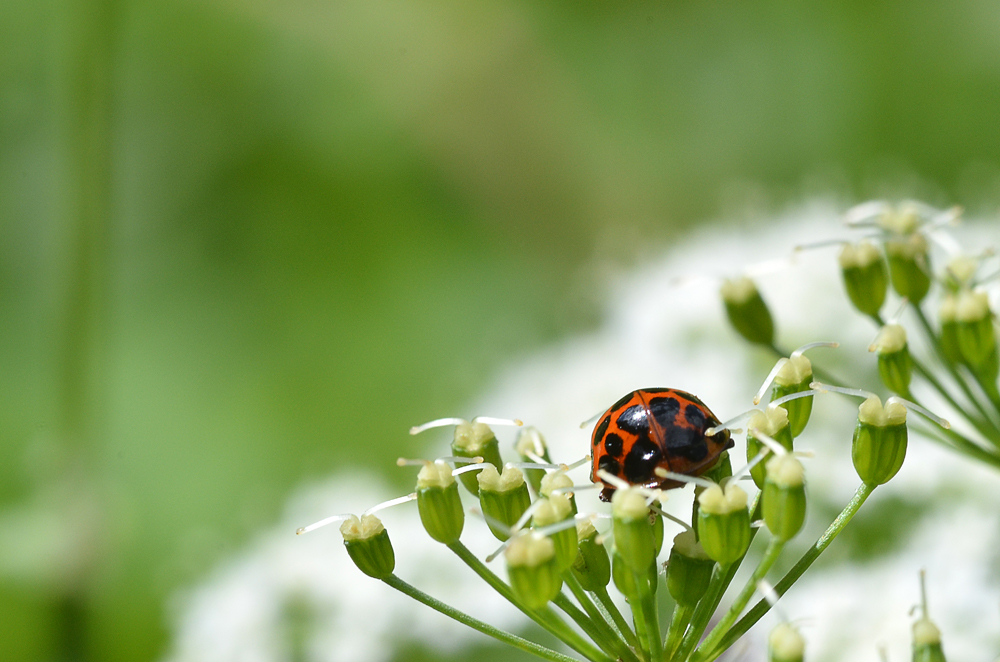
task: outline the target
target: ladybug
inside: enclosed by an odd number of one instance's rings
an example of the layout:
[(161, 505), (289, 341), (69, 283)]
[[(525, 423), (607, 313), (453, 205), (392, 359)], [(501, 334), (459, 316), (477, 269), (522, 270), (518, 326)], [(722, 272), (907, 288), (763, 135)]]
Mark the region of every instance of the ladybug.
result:
[[(698, 476), (712, 467), (724, 451), (734, 446), (729, 430), (721, 430), (709, 437), (705, 431), (721, 423), (699, 398), (686, 392), (668, 388), (651, 388), (633, 391), (622, 397), (601, 416), (592, 436), (592, 483), (604, 482), (598, 476), (599, 468), (631, 484), (651, 488), (670, 489), (682, 486), (682, 482), (657, 476), (654, 471), (659, 467), (675, 473)], [(606, 484), (599, 498), (609, 502), (615, 488)]]

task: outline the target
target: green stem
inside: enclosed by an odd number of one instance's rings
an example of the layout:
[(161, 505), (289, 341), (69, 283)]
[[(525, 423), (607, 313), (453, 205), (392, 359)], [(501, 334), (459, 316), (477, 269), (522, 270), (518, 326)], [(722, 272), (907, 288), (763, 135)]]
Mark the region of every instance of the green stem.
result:
[(710, 633), (699, 647), (695, 659), (704, 662), (714, 659), (726, 649), (717, 647), (720, 641), (737, 619), (757, 589), (759, 583), (766, 575), (777, 559), (784, 546), (784, 542), (772, 538), (763, 557), (749, 580), (735, 600), (725, 615)]
[(590, 618), (595, 628), (608, 643), (612, 645), (613, 650), (604, 649), (610, 653), (616, 655), (619, 659), (637, 662), (638, 659), (630, 649), (620, 633), (614, 628), (612, 623), (606, 620), (605, 616), (595, 605), (593, 601), (570, 570), (564, 572), (564, 582), (570, 589), (576, 599)]
[(634, 600), (629, 600), (635, 631), (639, 645), (639, 649), (642, 655), (643, 660), (650, 661), (651, 655), (649, 648), (649, 642), (647, 624), (641, 613), (641, 605), (639, 605), (640, 600), (637, 596)]
[(695, 609), (695, 604), (677, 604), (674, 609), (668, 631), (664, 648), (665, 660), (675, 660), (674, 654), (691, 619)]
[(935, 424), (929, 428), (916, 425), (911, 426), (925, 437), (946, 447), (951, 451), (963, 453), (996, 469), (1000, 469), (1000, 456), (981, 447), (955, 431), (942, 429)]
[[(970, 415), (947, 391), (941, 383), (934, 377), (932, 373), (915, 358), (911, 357), (914, 367), (938, 392), (952, 407), (960, 413), (985, 437), (1000, 446), (1000, 428), (988, 417), (978, 401), (972, 400), (974, 405), (979, 411), (982, 416), (980, 417)], [(911, 392), (903, 396), (916, 402)]]
[[(850, 502), (816, 542), (773, 588), (779, 597), (786, 592), (840, 533), (871, 494), (876, 486), (863, 483), (858, 489)], [(730, 646), (761, 618), (770, 608), (770, 602), (761, 600), (727, 632), (718, 646), (721, 650), (725, 650)]]
[(573, 604), (566, 595), (560, 592), (551, 602), (557, 606), (579, 626), (582, 631), (608, 655), (616, 658), (619, 657), (619, 651), (613, 640), (609, 640), (597, 627), (590, 617)]
[(662, 662), (662, 642), (657, 611), (657, 606), (653, 590), (648, 578), (648, 573), (633, 572), (634, 581), (638, 592), (639, 619), (643, 620), (650, 653), (649, 660), (653, 662)]
[(447, 546), (486, 582), (512, 604), (545, 629), (592, 662), (610, 662), (610, 658), (577, 634), (547, 606), (537, 610), (530, 609), (523, 604), (510, 587), (487, 567), (459, 540)]
[(509, 645), (547, 660), (554, 662), (579, 662), (575, 659), (494, 627), (470, 616), (424, 593), (393, 574), (382, 580), (388, 585), (441, 613), (469, 627)]
[(606, 588), (602, 587), (592, 593), (598, 598), (598, 603), (610, 616), (630, 647), (636, 651), (640, 650), (639, 642), (635, 634), (620, 611), (610, 597)]
[[(746, 554), (739, 559), (725, 568), (716, 565), (706, 593), (699, 602), (692, 617), (690, 626), (683, 637), (675, 659), (685, 661), (699, 641), (711, 617), (715, 612), (726, 590), (732, 581)], [(760, 518), (761, 503), (760, 498), (760, 492), (755, 496), (751, 509), (751, 521), (755, 521)], [(755, 527), (751, 532), (751, 544), (759, 529)]]
[[(935, 332), (920, 306), (914, 306), (917, 317), (940, 362), (943, 364), (965, 395), (973, 404), (983, 417), (991, 421), (990, 417), (957, 368), (948, 358), (943, 349), (939, 336)], [(997, 412), (1000, 413), (1000, 407)]]

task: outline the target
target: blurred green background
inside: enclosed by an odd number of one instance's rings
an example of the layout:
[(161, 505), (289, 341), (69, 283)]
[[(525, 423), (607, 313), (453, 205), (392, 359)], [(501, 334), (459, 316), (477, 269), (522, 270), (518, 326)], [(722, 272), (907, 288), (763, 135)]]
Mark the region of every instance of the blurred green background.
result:
[(878, 195), (920, 195), (931, 202), (991, 212), (1000, 198), (1000, 6), (989, 2), (913, 3), (399, 2), (372, 1), (70, 2), (43, 0), (0, 4), (0, 609), (0, 660), (150, 660), (164, 654), (168, 640), (166, 602), (276, 518), (294, 485), (349, 466), (386, 467), (409, 447), (408, 425), (442, 415), (472, 415), (464, 406), (513, 357), (595, 324), (607, 276), (664, 247), (689, 226), (725, 216), (747, 224), (790, 201), (828, 194), (846, 202)]

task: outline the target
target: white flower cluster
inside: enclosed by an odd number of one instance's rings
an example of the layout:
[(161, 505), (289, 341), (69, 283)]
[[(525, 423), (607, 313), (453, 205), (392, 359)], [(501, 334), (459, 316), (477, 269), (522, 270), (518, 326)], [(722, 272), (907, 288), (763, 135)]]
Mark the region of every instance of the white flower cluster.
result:
[[(544, 432), (553, 460), (571, 463), (589, 452), (590, 429), (580, 430), (579, 423), (635, 388), (666, 386), (697, 393), (721, 420), (745, 410), (775, 360), (762, 349), (750, 347), (727, 325), (717, 291), (722, 277), (739, 275), (752, 265), (791, 253), (793, 246), (847, 234), (833, 205), (815, 204), (746, 230), (717, 224), (680, 242), (659, 260), (622, 275), (609, 290), (604, 325), (592, 334), (571, 338), (514, 366), (469, 411), (520, 418)], [(342, 551), (335, 528), (301, 537), (291, 535), (297, 526), (334, 512), (356, 512), (391, 496), (372, 479), (332, 476), (327, 487), (307, 487), (295, 499), (287, 520), (181, 598), (170, 662), (288, 660), (291, 632), (298, 632), (308, 660), (387, 660), (400, 645), (415, 642), (444, 650), (486, 640), (358, 572)], [(996, 564), (1000, 540), (995, 518), (1000, 509), (1000, 476), (913, 434), (906, 463), (897, 477), (877, 490), (858, 518), (864, 518), (871, 504), (892, 496), (930, 504), (922, 522), (903, 541), (892, 541), (893, 552), (863, 565), (819, 562), (782, 600), (780, 609), (792, 619), (803, 618), (809, 660), (876, 659), (877, 645), (885, 644), (892, 660), (909, 656), (909, 610), (918, 600), (918, 569), (926, 567), (932, 616), (942, 630), (945, 651), (958, 659), (984, 659), (1000, 640), (1000, 579), (987, 571)], [(787, 352), (809, 341), (836, 340), (841, 349), (815, 349), (811, 359), (849, 383), (879, 390), (873, 357), (866, 350), (877, 330), (851, 308), (842, 288), (835, 248), (799, 254), (791, 264), (754, 277), (775, 318), (778, 340)], [(386, 527), (396, 544), (398, 574), (437, 597), (501, 627), (518, 630), (523, 618), (425, 535), (414, 512), (385, 512)], [(851, 436), (859, 403), (833, 394), (815, 397), (813, 420), (796, 445), (816, 455), (804, 461), (811, 502), (834, 512), (846, 504), (859, 482), (850, 460)], [(485, 527), (472, 520), (465, 528), (469, 546), (482, 557), (495, 545)], [(750, 655), (763, 658), (767, 631), (779, 622), (773, 613), (751, 632)], [(672, 492), (665, 508), (682, 518), (690, 515), (691, 488)], [(304, 603), (310, 616), (304, 630), (289, 627), (286, 611), (294, 603)], [(991, 239), (988, 228), (969, 223), (957, 230), (979, 248)], [(801, 544), (814, 539), (827, 525), (810, 510)], [(578, 494), (581, 509), (601, 509), (594, 491)], [(500, 432), (503, 453), (514, 458), (510, 432)], [(733, 452), (735, 467), (741, 465), (744, 448), (739, 441)], [(577, 484), (587, 482), (589, 466), (573, 473)], [(930, 393), (918, 392), (932, 408), (939, 403)]]

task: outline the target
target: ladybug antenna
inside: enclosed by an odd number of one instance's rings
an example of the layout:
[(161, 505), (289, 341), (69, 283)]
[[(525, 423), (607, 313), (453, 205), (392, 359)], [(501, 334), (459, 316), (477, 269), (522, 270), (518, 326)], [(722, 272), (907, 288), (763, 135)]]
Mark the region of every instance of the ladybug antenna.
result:
[(653, 473), (659, 477), (671, 479), (680, 482), (693, 484), (702, 487), (709, 488), (717, 484), (705, 478), (690, 476), (669, 471), (658, 466)]
[(513, 426), (518, 427), (523, 426), (523, 422), (519, 419), (506, 419), (484, 416), (477, 416), (472, 419), (471, 423), (481, 423), (494, 426), (498, 425), (503, 426)]
[(429, 429), (454, 425), (458, 425), (469, 422), (461, 418), (451, 417), (449, 418), (443, 418), (430, 421), (421, 425), (411, 427), (409, 431), (410, 435), (416, 435)]

